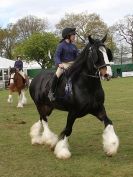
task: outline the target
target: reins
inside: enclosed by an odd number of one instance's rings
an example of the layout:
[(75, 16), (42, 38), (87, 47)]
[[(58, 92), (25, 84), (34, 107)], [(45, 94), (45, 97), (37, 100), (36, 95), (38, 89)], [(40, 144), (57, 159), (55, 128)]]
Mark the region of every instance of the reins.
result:
[(97, 73), (94, 75), (83, 73), (84, 76), (94, 78), (99, 79), (101, 77), (98, 75), (96, 75)]

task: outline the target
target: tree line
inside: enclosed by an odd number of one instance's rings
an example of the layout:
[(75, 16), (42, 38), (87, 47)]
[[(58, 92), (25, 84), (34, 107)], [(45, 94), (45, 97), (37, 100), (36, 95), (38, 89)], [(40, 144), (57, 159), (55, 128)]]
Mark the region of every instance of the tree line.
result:
[(36, 60), (40, 64), (42, 68), (48, 68), (52, 67), (53, 63), (53, 58), (55, 51), (56, 47), (61, 39), (61, 32), (63, 28), (68, 27), (75, 27), (77, 31), (78, 35), (76, 39), (76, 44), (79, 49), (82, 49), (86, 43), (83, 41), (88, 41), (88, 36), (90, 35), (95, 38), (102, 38), (106, 34), (108, 34), (108, 38), (106, 44), (112, 51), (115, 56), (121, 57), (125, 54), (131, 53), (132, 57), (132, 64), (133, 62), (133, 15), (128, 15), (124, 17), (112, 26), (108, 26), (101, 18), (98, 14), (94, 13), (90, 14), (83, 12), (78, 14), (70, 13), (66, 13), (62, 19), (56, 24), (54, 32), (50, 32), (48, 20), (39, 18), (35, 16), (30, 15), (18, 20), (15, 24), (8, 24), (6, 28), (0, 28), (0, 55), (10, 59), (14, 59), (17, 55), (21, 55), (25, 60), (29, 61)]

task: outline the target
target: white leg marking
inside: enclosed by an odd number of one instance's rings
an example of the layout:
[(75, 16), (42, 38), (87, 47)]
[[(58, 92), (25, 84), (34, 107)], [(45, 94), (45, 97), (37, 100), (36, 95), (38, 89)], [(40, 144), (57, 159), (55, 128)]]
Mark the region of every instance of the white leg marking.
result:
[(23, 108), (22, 98), (22, 94), (20, 94), (18, 98), (18, 103), (17, 107), (19, 108)]
[(14, 102), (13, 101), (12, 95), (9, 95), (8, 98), (7, 102), (10, 103)]
[(31, 143), (32, 145), (37, 144), (42, 144), (41, 132), (42, 124), (40, 120), (34, 124), (33, 125), (30, 130)]
[(119, 145), (119, 140), (114, 131), (114, 129), (112, 125), (108, 125), (105, 129), (103, 133), (103, 146), (105, 153), (109, 156), (115, 155), (117, 152)]
[(62, 159), (67, 159), (71, 157), (71, 153), (68, 148), (69, 144), (68, 146), (68, 139), (65, 135), (64, 139), (60, 140), (56, 145), (54, 152), (54, 154), (55, 154), (57, 158)]
[(27, 104), (27, 99), (25, 95), (25, 91), (23, 90), (21, 91), (22, 97), (22, 104)]
[(58, 136), (51, 131), (48, 126), (48, 123), (43, 120), (42, 121), (42, 122), (44, 130), (42, 134), (42, 143), (49, 145), (51, 148), (55, 147), (55, 146), (58, 141)]

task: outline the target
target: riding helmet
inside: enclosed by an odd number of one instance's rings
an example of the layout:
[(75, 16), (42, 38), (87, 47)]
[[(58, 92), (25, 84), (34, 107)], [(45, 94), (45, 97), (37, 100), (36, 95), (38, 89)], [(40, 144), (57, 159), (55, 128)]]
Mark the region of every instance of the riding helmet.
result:
[(64, 28), (62, 32), (62, 35), (63, 39), (67, 39), (65, 38), (69, 35), (75, 35), (76, 33), (76, 28)]

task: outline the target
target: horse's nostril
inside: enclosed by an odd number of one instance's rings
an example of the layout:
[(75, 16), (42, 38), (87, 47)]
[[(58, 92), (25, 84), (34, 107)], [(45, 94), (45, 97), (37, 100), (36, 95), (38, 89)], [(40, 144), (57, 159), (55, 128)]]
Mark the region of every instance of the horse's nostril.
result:
[(107, 73), (103, 76), (106, 78), (109, 76)]
[(111, 78), (109, 74), (105, 74), (104, 76), (107, 81), (109, 81)]

